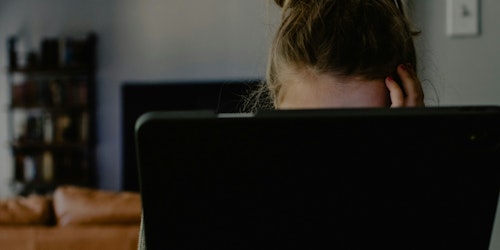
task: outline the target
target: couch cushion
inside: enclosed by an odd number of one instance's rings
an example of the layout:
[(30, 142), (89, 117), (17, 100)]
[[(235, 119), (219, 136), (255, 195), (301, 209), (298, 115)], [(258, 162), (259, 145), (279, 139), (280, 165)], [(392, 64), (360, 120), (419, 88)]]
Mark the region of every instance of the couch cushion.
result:
[(142, 207), (139, 193), (133, 192), (116, 192), (73, 186), (60, 186), (55, 191), (53, 195), (54, 210), (57, 223), (61, 226), (76, 225), (105, 224), (140, 224)]
[(47, 197), (39, 195), (31, 195), (26, 197), (20, 196), (7, 198), (0, 200), (0, 225), (38, 225), (47, 224), (51, 217), (51, 208), (50, 199)]
[(92, 226), (55, 227), (39, 226), (0, 226), (0, 249), (5, 250), (94, 250), (98, 249), (111, 250), (138, 250), (138, 245), (139, 225), (96, 225)]

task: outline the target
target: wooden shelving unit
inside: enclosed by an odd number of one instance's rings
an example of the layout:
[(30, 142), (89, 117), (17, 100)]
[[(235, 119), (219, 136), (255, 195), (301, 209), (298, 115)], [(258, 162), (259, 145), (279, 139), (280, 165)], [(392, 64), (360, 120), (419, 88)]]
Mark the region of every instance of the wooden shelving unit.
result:
[(95, 186), (95, 147), (96, 143), (95, 120), (96, 81), (95, 77), (97, 36), (91, 32), (84, 38), (45, 39), (42, 43), (42, 49), (38, 58), (36, 53), (31, 53), (26, 65), (19, 65), (15, 49), (16, 36), (9, 40), (9, 62), (8, 75), (10, 99), (10, 104), (8, 108), (9, 138), (13, 158), (14, 178), (13, 183), (20, 195), (27, 195), (33, 193), (49, 193), (61, 184), (71, 184), (91, 187)]

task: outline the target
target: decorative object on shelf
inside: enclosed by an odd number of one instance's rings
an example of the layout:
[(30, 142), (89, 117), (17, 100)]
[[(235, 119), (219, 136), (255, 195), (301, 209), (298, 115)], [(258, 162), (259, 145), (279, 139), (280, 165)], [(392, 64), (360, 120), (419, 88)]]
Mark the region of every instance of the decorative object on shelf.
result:
[(9, 65), (8, 69), (10, 100), (8, 116), (10, 141), (14, 162), (14, 187), (23, 195), (52, 192), (57, 186), (70, 184), (91, 187), (95, 186), (95, 88), (95, 80), (97, 37), (94, 32), (90, 32), (83, 38), (66, 37), (60, 38), (46, 38), (41, 41), (40, 52), (32, 51), (28, 53), (17, 51), (19, 47), (17, 43), (22, 41), (22, 37), (12, 36), (8, 39), (8, 47)]

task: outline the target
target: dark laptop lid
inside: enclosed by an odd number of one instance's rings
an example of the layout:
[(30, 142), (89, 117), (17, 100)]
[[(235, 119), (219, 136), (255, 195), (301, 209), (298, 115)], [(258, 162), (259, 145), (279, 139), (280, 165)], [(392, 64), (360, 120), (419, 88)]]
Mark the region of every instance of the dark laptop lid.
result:
[(311, 249), (315, 248), (336, 249), (396, 248), (405, 249), (488, 249), (498, 200), (499, 179), (500, 109), (496, 107), (438, 107), (403, 109), (344, 109), (267, 111), (255, 114), (215, 114), (209, 111), (151, 112), (140, 117), (136, 125), (136, 138), (147, 249)]

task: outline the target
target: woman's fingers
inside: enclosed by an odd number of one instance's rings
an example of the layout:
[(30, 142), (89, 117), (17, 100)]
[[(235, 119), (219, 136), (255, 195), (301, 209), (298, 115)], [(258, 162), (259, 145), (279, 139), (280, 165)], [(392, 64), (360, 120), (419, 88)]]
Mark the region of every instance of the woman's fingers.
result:
[(410, 65), (404, 65), (402, 64), (398, 66), (397, 71), (398, 75), (401, 80), (401, 86), (391, 77), (387, 77), (385, 81), (387, 87), (390, 93), (391, 103), (392, 101), (391, 107), (424, 107), (424, 96), (422, 87), (420, 82), (416, 74)]
[(399, 85), (393, 78), (389, 76), (385, 80), (386, 87), (388, 88), (390, 94), (391, 104), (391, 108), (404, 107), (404, 95), (403, 91)]
[(402, 64), (398, 66), (397, 71), (402, 83), (403, 91), (405, 97), (404, 106), (407, 107), (424, 107), (424, 96), (422, 87), (420, 82), (416, 74), (411, 65), (404, 65)]

